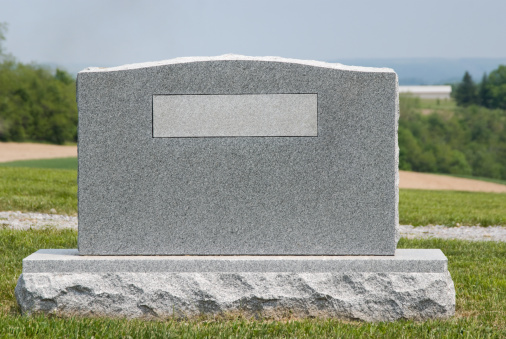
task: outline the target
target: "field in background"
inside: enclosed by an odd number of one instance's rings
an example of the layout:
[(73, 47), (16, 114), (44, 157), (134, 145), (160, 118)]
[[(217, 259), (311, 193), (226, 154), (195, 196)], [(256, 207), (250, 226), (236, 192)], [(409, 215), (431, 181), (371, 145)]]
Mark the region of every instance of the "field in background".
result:
[[(413, 190), (401, 189), (399, 207), (401, 224), (423, 225), (434, 224), (453, 226), (457, 224), (464, 225), (506, 225), (506, 193), (501, 193)], [(4, 167), (0, 167), (0, 210), (5, 211), (11, 210), (29, 212), (42, 212), (47, 213), (54, 209), (56, 213), (73, 215), (77, 215), (77, 171), (72, 170)]]
[(49, 213), (53, 208), (59, 214), (77, 215), (77, 171), (73, 170), (5, 167), (0, 167), (0, 211), (7, 211), (42, 212)]
[(501, 184), (494, 182), (478, 180), (472, 177), (468, 178), (457, 177), (450, 175), (444, 175), (429, 173), (422, 173), (407, 171), (399, 171), (399, 187), (407, 189), (438, 190), (448, 190), (459, 191), (480, 192), (506, 193), (506, 185)]
[(455, 100), (451, 99), (420, 99), (421, 107), (423, 109), (443, 110), (453, 110), (458, 107), (457, 106)]
[(76, 157), (70, 157), (68, 158), (40, 159), (34, 160), (24, 160), (8, 162), (0, 163), (0, 167), (14, 167), (35, 168), (58, 169), (78, 170), (78, 162)]
[[(444, 189), (468, 191), (478, 191), (487, 192), (506, 193), (506, 180), (485, 178), (481, 177), (475, 177), (467, 175), (453, 175), (443, 174), (421, 173), (405, 171), (400, 171), (400, 188), (419, 189), (426, 189), (439, 190)], [(0, 162), (0, 167), (16, 167), (37, 168), (60, 169), (70, 169), (77, 170), (78, 166), (77, 158), (72, 157), (68, 158), (41, 159), (31, 160), (23, 160), (7, 162)], [(455, 180), (454, 178), (460, 178), (474, 180), (472, 181), (463, 181), (459, 179)], [(486, 184), (483, 182), (502, 185), (502, 186)]]
[[(77, 232), (73, 230), (56, 230), (52, 229), (20, 231), (0, 228), (0, 325), (0, 336), (27, 337), (109, 337), (113, 332), (115, 337), (294, 337), (302, 338), (329, 337), (353, 337), (376, 338), (409, 337), (419, 338), (470, 337), (506, 338), (506, 243), (496, 242), (477, 242), (435, 239), (400, 240), (398, 248), (440, 248), (448, 258), (449, 271), (455, 284), (457, 300), (457, 315), (451, 319), (420, 322), (403, 320), (390, 323), (369, 323), (322, 319), (293, 320), (249, 319), (238, 317), (203, 317), (199, 319), (162, 319), (158, 321), (94, 318), (66, 318), (40, 315), (25, 317), (21, 316), (15, 300), (14, 289), (22, 268), (22, 259), (41, 248), (77, 248)], [(13, 210), (47, 212), (53, 209), (62, 214), (77, 214), (77, 170), (37, 168), (42, 166), (77, 166), (76, 158), (16, 162), (22, 167), (0, 166), (0, 210)], [(424, 225), (430, 223), (454, 225), (458, 224), (500, 224), (506, 226), (506, 194), (466, 192), (410, 190), (400, 189), (400, 224)]]
[(476, 177), (468, 175), (462, 175), (452, 174), (454, 175), (446, 174), (440, 174), (438, 175), (443, 175), (451, 177), (463, 178), (468, 179), (477, 180), (494, 183), (502, 185), (506, 185), (506, 180), (496, 179), (489, 178), (483, 177)]
[(399, 223), (403, 225), (408, 225), (421, 226), (430, 224), (451, 226), (462, 225), (479, 225), (483, 226), (498, 225), (506, 226), (506, 193), (500, 193), (469, 192), (455, 191), (441, 191), (421, 190), (401, 189), (399, 193)]
[(0, 163), (24, 160), (43, 159), (47, 159), (71, 157), (77, 157), (77, 148), (76, 144), (56, 145), (51, 144), (35, 143), (0, 142)]
[(453, 99), (420, 99), (420, 105), (419, 112), (424, 115), (433, 113), (437, 113), (446, 117), (451, 117), (457, 106)]
[(96, 318), (63, 318), (55, 316), (39, 316), (21, 317), (13, 294), (16, 282), (22, 270), (22, 259), (41, 248), (77, 248), (77, 232), (70, 230), (40, 230), (18, 231), (0, 229), (0, 322), (0, 337), (8, 336), (21, 337), (111, 337), (111, 332), (116, 337), (164, 337), (235, 337), (239, 338), (254, 337), (286, 337), (309, 338), (332, 337), (396, 338), (401, 337), (426, 338), (457, 337), (470, 338), (506, 338), (506, 253), (506, 243), (494, 242), (477, 242), (433, 239), (427, 240), (413, 240), (401, 239), (398, 248), (440, 248), (448, 258), (448, 267), (455, 285), (457, 301), (456, 316), (447, 320), (435, 320), (420, 322), (403, 320), (390, 323), (372, 323), (319, 319), (275, 321), (271, 319), (247, 319), (239, 317), (210, 317), (192, 320), (182, 319), (164, 319), (154, 321)]

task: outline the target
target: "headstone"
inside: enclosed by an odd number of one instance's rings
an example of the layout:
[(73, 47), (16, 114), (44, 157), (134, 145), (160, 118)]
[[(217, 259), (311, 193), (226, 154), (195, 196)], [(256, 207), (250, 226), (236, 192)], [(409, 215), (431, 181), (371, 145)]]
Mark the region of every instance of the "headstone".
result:
[(91, 68), (78, 74), (79, 136), (79, 252), (88, 255), (279, 255), (393, 255), (396, 247), (396, 226), (398, 222), (397, 104), (397, 76), (392, 70), (353, 67), (305, 61), (227, 56), (223, 58), (176, 59), (162, 64), (154, 63), (108, 69)]
[(368, 320), (423, 319), (451, 316), (455, 307), (455, 293), (445, 257), (440, 250), (396, 250), (398, 217), (398, 159), (397, 136), (398, 104), (397, 76), (393, 70), (344, 66), (313, 61), (228, 55), (214, 58), (184, 58), (112, 68), (90, 68), (78, 73), (79, 145), (79, 250), (41, 250), (23, 260), (23, 273), (15, 290), (23, 313), (40, 311), (136, 317), (190, 316), (235, 311), (281, 317), (288, 311), (295, 316), (326, 316)]

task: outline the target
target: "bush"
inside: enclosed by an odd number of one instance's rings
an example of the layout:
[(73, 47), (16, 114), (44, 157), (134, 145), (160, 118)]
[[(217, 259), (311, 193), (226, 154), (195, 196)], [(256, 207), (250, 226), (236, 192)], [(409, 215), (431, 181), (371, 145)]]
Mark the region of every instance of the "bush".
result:
[(40, 66), (17, 63), (10, 59), (3, 61), (0, 65), (0, 141), (25, 141), (48, 142), (58, 144), (62, 144), (68, 141), (73, 142), (77, 141), (77, 107), (75, 99), (75, 81), (67, 72), (57, 69), (54, 76), (50, 70)]

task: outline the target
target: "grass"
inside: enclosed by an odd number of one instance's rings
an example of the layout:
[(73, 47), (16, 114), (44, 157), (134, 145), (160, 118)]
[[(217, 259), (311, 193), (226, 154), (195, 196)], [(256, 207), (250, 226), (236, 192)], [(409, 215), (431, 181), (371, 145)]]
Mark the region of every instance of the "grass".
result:
[[(14, 167), (37, 168), (56, 169), (60, 169), (77, 170), (78, 166), (78, 162), (77, 157), (70, 157), (68, 158), (40, 159), (34, 160), (12, 161), (13, 162), (0, 163), (0, 167)], [(506, 185), (506, 180), (496, 179), (481, 177), (476, 177), (468, 175), (442, 174), (442, 175), (465, 178), (470, 179), (478, 180), (495, 183)], [(429, 98), (424, 100), (430, 100)]]
[(221, 337), (240, 338), (263, 337), (310, 338), (321, 337), (410, 338), (504, 338), (506, 334), (506, 253), (506, 243), (492, 242), (475, 242), (433, 239), (415, 240), (401, 239), (398, 248), (441, 248), (449, 259), (449, 269), (455, 284), (457, 299), (456, 316), (447, 320), (436, 320), (421, 322), (403, 320), (390, 323), (367, 323), (348, 321), (317, 319), (274, 321), (270, 319), (218, 318), (207, 318), (188, 320), (162, 319), (158, 321), (74, 317), (68, 318), (41, 315), (30, 317), (21, 316), (14, 295), (14, 288), (22, 268), (22, 259), (40, 248), (75, 248), (77, 244), (77, 232), (70, 230), (57, 231), (53, 229), (21, 231), (0, 229), (0, 323), (0, 337), (94, 337), (98, 338), (123, 337), (176, 338), (180, 337), (201, 338)]
[(454, 111), (457, 107), (455, 100), (451, 99), (420, 99), (420, 108), (422, 109), (443, 110), (450, 110)]
[(11, 210), (28, 212), (32, 211), (37, 212), (49, 212), (53, 209), (60, 214), (67, 214), (72, 215), (77, 214), (77, 171), (73, 170), (40, 169), (30, 168), (0, 167), (0, 210)]
[(401, 102), (401, 114), (405, 113), (404, 112), (404, 107), (402, 103), (410, 103), (409, 108), (414, 110), (424, 115), (434, 113), (441, 115), (448, 118), (453, 115), (457, 107), (456, 102), (452, 99), (422, 99), (412, 95), (408, 94), (401, 94), (399, 98)]
[(474, 192), (446, 191), (414, 190), (410, 189), (400, 189), (399, 206), (400, 224), (410, 224), (416, 226), (433, 224), (453, 226), (458, 224), (463, 225), (480, 225), (484, 226), (495, 225), (502, 225), (506, 226), (506, 194)]
[[(401, 189), (399, 207), (401, 224), (424, 225), (433, 224), (458, 225), (506, 225), (506, 194), (445, 191), (433, 191)], [(0, 210), (13, 210), (43, 212), (47, 213), (54, 209), (59, 213), (73, 215), (77, 214), (77, 172), (73, 170), (65, 170), (0, 167)]]
[(67, 158), (43, 159), (31, 160), (15, 161), (3, 163), (0, 163), (0, 167), (14, 167), (37, 168), (56, 169), (60, 169), (77, 170), (78, 166), (77, 157), (71, 157)]
[[(420, 322), (403, 320), (390, 323), (367, 323), (348, 321), (318, 319), (273, 321), (269, 319), (226, 318), (222, 317), (187, 320), (165, 319), (154, 321), (98, 318), (60, 317), (39, 315), (31, 317), (21, 316), (15, 300), (14, 289), (22, 268), (22, 259), (41, 248), (77, 248), (77, 232), (72, 230), (58, 230), (52, 229), (19, 231), (0, 228), (0, 314), (0, 337), (93, 337), (97, 338), (122, 337), (176, 338), (181, 337), (201, 338), (220, 337), (240, 338), (257, 337), (337, 338), (342, 337), (387, 338), (399, 337), (410, 338), (506, 338), (506, 243), (431, 239), (400, 240), (398, 248), (441, 248), (448, 258), (450, 272), (454, 281), (457, 295), (457, 315), (451, 319)], [(410, 190), (400, 190), (400, 207), (401, 223), (420, 225), (428, 223), (506, 224), (506, 194)], [(52, 207), (59, 213), (75, 214), (77, 210), (76, 183), (76, 170), (0, 167), (0, 210), (15, 210), (48, 212)]]

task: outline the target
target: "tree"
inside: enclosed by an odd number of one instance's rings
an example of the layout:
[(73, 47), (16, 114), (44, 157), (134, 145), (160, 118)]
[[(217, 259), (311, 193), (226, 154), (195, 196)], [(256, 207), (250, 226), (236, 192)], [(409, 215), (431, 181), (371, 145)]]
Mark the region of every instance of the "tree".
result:
[(488, 79), (489, 86), (491, 93), (491, 102), (490, 104), (491, 108), (495, 108), (506, 109), (506, 65), (500, 65), (497, 69), (491, 72)]
[(7, 24), (5, 23), (1, 23), (0, 21), (0, 58), (3, 54), (2, 40), (3, 42), (5, 39), (5, 33), (7, 30)]
[(473, 81), (471, 75), (466, 71), (461, 83), (457, 86), (455, 94), (455, 99), (458, 105), (463, 106), (467, 106), (478, 103), (477, 92), (476, 86)]
[(478, 104), (481, 106), (489, 108), (491, 107), (491, 99), (492, 101), (491, 91), (489, 87), (488, 77), (486, 73), (484, 73), (482, 80), (479, 86), (478, 95)]

